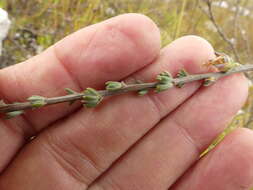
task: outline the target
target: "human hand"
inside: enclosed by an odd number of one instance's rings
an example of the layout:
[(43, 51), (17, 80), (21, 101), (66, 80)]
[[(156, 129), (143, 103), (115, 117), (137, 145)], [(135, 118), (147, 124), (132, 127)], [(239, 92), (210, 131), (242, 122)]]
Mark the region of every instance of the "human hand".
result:
[[(253, 181), (253, 132), (246, 129), (238, 129), (226, 137), (224, 141), (206, 156), (199, 160), (199, 155), (226, 126), (233, 116), (240, 108), (246, 99), (248, 86), (245, 78), (240, 73), (221, 79), (210, 87), (201, 87), (201, 82), (194, 82), (186, 85), (181, 89), (174, 88), (158, 94), (150, 94), (139, 98), (130, 93), (106, 99), (96, 109), (84, 109), (78, 102), (70, 107), (66, 104), (50, 106), (36, 110), (28, 111), (25, 115), (9, 120), (0, 120), (0, 168), (1, 172), (0, 185), (1, 190), (107, 190), (113, 189), (136, 190), (161, 190), (165, 189), (176, 190), (231, 190), (248, 189)], [(214, 57), (214, 51), (210, 44), (202, 38), (194, 36), (186, 36), (175, 41), (164, 48), (160, 50), (160, 36), (159, 31), (153, 22), (144, 16), (136, 14), (127, 14), (119, 16), (98, 24), (87, 27), (67, 37), (39, 55), (23, 63), (0, 70), (0, 84), (1, 98), (12, 102), (21, 101), (32, 95), (40, 95), (48, 97), (63, 95), (66, 87), (79, 91), (87, 87), (102, 88), (105, 82), (110, 80), (125, 81), (141, 80), (148, 81), (162, 71), (167, 70), (174, 74), (183, 67), (191, 74), (206, 72), (207, 68), (201, 65)], [(28, 141), (32, 136), (36, 136), (34, 140)]]

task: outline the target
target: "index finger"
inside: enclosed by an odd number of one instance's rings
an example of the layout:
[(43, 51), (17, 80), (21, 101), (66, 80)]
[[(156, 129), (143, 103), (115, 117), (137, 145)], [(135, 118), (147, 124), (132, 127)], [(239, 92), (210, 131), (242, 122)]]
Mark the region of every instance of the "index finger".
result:
[[(100, 88), (107, 80), (119, 80), (125, 77), (150, 63), (158, 55), (160, 47), (160, 37), (158, 29), (152, 21), (143, 15), (133, 14), (128, 14), (113, 18), (104, 22), (83, 29), (67, 37), (40, 55), (33, 58), (25, 62), (0, 71), (0, 93), (4, 99), (14, 102), (24, 101), (24, 99), (32, 95), (40, 95), (48, 97), (63, 95), (65, 94), (64, 89), (66, 87), (79, 91), (89, 86), (96, 88)], [(68, 105), (58, 105), (53, 107), (42, 109), (38, 111), (29, 112), (26, 116), (30, 123), (35, 126), (38, 130), (60, 118), (74, 109), (66, 107)]]
[[(27, 61), (5, 69), (0, 70), (0, 98), (12, 102), (24, 101), (28, 97), (32, 95), (39, 95), (49, 97), (64, 95), (64, 88), (68, 87), (78, 91), (87, 87), (100, 88), (107, 80), (119, 80), (125, 77), (152, 62), (158, 54), (160, 49), (160, 37), (159, 30), (149, 18), (139, 14), (126, 14), (108, 20), (104, 22), (87, 27), (67, 37), (41, 54)], [(28, 111), (23, 117), (19, 117), (9, 121), (0, 120), (0, 152), (6, 152), (0, 158), (0, 171), (6, 166), (16, 152), (23, 144), (25, 139), (39, 131), (50, 124), (72, 112), (78, 108), (80, 104), (75, 104), (70, 107), (66, 104), (47, 107), (37, 110)]]

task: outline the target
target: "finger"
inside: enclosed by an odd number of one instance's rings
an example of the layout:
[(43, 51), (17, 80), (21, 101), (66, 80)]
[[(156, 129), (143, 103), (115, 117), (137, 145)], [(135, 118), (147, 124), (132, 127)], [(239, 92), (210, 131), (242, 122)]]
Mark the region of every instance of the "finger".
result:
[[(126, 14), (92, 26), (83, 29), (69, 36), (58, 43), (41, 54), (23, 63), (4, 69), (0, 71), (0, 90), (1, 98), (11, 102), (22, 101), (29, 96), (34, 95), (40, 95), (48, 97), (63, 95), (65, 87), (71, 88), (78, 91), (89, 86), (98, 88), (108, 80), (119, 80), (124, 77), (150, 63), (159, 53), (160, 44), (159, 37), (159, 32), (157, 28), (151, 20), (144, 16), (136, 14)], [(0, 158), (0, 171), (10, 160), (19, 147), (23, 144), (25, 139), (49, 124), (75, 110), (79, 105), (68, 106), (68, 104), (64, 104), (30, 111), (25, 117), (26, 119), (19, 118), (7, 121), (0, 121), (0, 133), (2, 137), (0, 141), (0, 152), (6, 152)]]
[(167, 189), (198, 159), (200, 154), (221, 130), (223, 130), (228, 122), (243, 104), (247, 96), (247, 83), (245, 79), (242, 75), (234, 75), (229, 77), (221, 79), (214, 85), (207, 88), (203, 88), (198, 91), (188, 100), (159, 124), (139, 142), (101, 178), (91, 186), (90, 190), (103, 189), (112, 189), (116, 187), (119, 189), (127, 189), (127, 184), (131, 184), (131, 189)]
[[(108, 80), (119, 80), (137, 70), (150, 63), (158, 54), (160, 46), (159, 36), (159, 32), (156, 26), (151, 20), (144, 16), (136, 14), (126, 14), (83, 29), (67, 37), (40, 55), (33, 58), (25, 62), (0, 71), (0, 86), (2, 98), (12, 101), (22, 101), (26, 98), (32, 95), (37, 94), (50, 97), (64, 94), (64, 87), (72, 88), (75, 90), (80, 90), (88, 86), (95, 87), (100, 87)], [(26, 118), (35, 126), (39, 129), (49, 124), (66, 114), (72, 109), (64, 105), (57, 106), (38, 110), (29, 113)]]
[[(55, 189), (60, 189), (61, 180), (67, 180), (71, 177), (71, 181), (66, 188), (69, 188), (77, 184), (72, 184), (73, 178), (76, 179), (76, 183), (81, 184), (86, 187), (112, 164), (117, 159), (124, 153), (139, 139), (161, 120), (160, 119), (180, 104), (186, 99), (193, 94), (195, 90), (199, 87), (200, 83), (196, 82), (188, 85), (182, 89), (171, 89), (170, 91), (159, 94), (150, 94), (150, 96), (139, 98), (132, 94), (128, 94), (108, 99), (96, 109), (92, 110), (81, 110), (71, 117), (54, 125), (55, 126), (43, 134), (14, 161), (14, 165), (19, 165), (26, 168), (27, 176), (32, 176), (34, 172), (39, 171), (40, 175), (45, 175), (44, 172), (53, 174), (50, 178), (60, 173), (66, 174), (65, 178), (59, 178)], [(205, 70), (199, 65), (213, 57), (213, 50), (209, 43), (199, 37), (187, 36), (176, 41), (163, 50), (161, 55), (156, 62), (148, 66), (141, 71), (130, 77), (130, 79), (139, 76), (143, 79), (149, 80), (164, 69), (169, 70), (173, 73), (177, 72), (179, 68), (186, 67), (191, 72), (200, 72)], [(11, 166), (3, 177), (4, 183), (15, 184), (14, 181), (23, 181), (20, 168)], [(162, 104), (166, 104), (166, 100), (171, 97), (171, 105), (161, 106), (154, 102), (159, 99)], [(48, 188), (52, 180), (48, 180), (43, 183), (43, 188)], [(45, 164), (51, 162), (51, 168), (45, 168)], [(33, 187), (30, 183), (26, 188)], [(24, 159), (29, 155), (30, 160)], [(37, 177), (34, 181), (38, 180), (41, 177)], [(29, 162), (36, 164), (32, 166)], [(32, 184), (37, 186), (36, 183)]]
[(224, 141), (202, 159), (185, 174), (170, 190), (193, 190), (197, 189), (214, 190), (242, 190), (250, 189), (253, 184), (253, 165), (252, 161), (253, 157), (253, 131), (246, 129), (239, 129), (234, 132), (226, 137)]

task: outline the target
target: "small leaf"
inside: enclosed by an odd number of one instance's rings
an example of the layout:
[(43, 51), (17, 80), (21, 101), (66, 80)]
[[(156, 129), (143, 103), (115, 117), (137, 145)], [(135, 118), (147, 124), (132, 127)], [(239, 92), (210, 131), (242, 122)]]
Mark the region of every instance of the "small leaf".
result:
[(9, 119), (10, 119), (20, 115), (24, 113), (24, 111), (22, 110), (18, 111), (14, 111), (6, 113), (6, 117), (4, 118)]
[(173, 79), (170, 73), (166, 71), (165, 71), (161, 73), (155, 78), (159, 81), (160, 84), (166, 84), (172, 82)]
[(171, 76), (170, 72), (166, 71), (164, 71), (158, 75), (165, 76), (172, 78), (172, 74)]
[(78, 93), (73, 90), (69, 88), (65, 88), (65, 92), (66, 90), (67, 94), (72, 95), (72, 94), (76, 94)]
[(181, 88), (186, 84), (184, 82), (180, 82), (175, 85), (175, 86), (179, 88)]
[(89, 95), (82, 97), (84, 98), (86, 102), (95, 101), (96, 101), (100, 98), (98, 96)]
[(189, 75), (187, 71), (185, 69), (181, 69), (177, 74), (177, 78), (181, 78), (185, 77)]
[(123, 86), (121, 82), (109, 81), (107, 82), (106, 83), (106, 90), (111, 91), (115, 91), (121, 89)]
[(97, 106), (98, 105), (97, 101), (91, 101), (83, 104), (84, 106), (84, 107), (88, 108), (92, 108)]
[[(183, 78), (189, 75), (187, 71), (185, 69), (181, 69), (177, 74), (177, 76), (176, 74), (177, 78)], [(183, 82), (178, 82), (180, 83), (176, 84), (176, 87), (181, 88), (186, 84)]]
[(241, 66), (241, 64), (233, 61), (232, 61), (225, 63), (222, 68), (218, 69), (222, 72), (227, 72), (239, 66)]
[(84, 92), (85, 95), (92, 95), (99, 96), (100, 95), (95, 89), (91, 88), (86, 88), (86, 90)]
[(203, 86), (209, 86), (216, 82), (217, 78), (215, 77), (209, 77), (205, 79), (204, 80)]
[(167, 90), (168, 90), (168, 89), (173, 87), (173, 83), (168, 83), (166, 84), (157, 84), (156, 87), (155, 92), (159, 93), (160, 92)]
[(92, 88), (87, 88), (84, 92), (83, 101), (82, 101), (84, 106), (88, 108), (96, 107), (102, 100), (103, 97), (94, 89)]
[[(65, 88), (65, 91), (68, 92), (66, 93), (70, 95), (79, 94), (77, 92), (69, 88)], [(70, 100), (69, 105), (71, 105), (77, 101), (75, 100), (71, 101)]]
[(161, 73), (157, 76), (156, 80), (157, 79), (159, 81), (157, 85), (156, 86), (156, 90), (154, 91), (159, 92), (164, 91), (172, 87), (173, 87), (173, 78), (171, 74), (169, 72), (165, 71)]
[(143, 90), (138, 91), (138, 95), (141, 96), (142, 96), (146, 95), (149, 91), (147, 89), (143, 89)]
[(30, 102), (34, 108), (38, 108), (43, 106), (46, 105), (46, 98), (41, 96), (40, 96), (35, 95), (30, 97), (26, 100), (30, 101)]

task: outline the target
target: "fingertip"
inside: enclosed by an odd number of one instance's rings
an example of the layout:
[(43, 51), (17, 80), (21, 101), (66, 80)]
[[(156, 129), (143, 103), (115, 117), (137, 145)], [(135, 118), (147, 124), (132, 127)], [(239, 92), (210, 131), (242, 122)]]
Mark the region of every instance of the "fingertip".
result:
[(130, 13), (126, 14), (123, 14), (118, 16), (115, 20), (116, 25), (118, 24), (119, 29), (131, 39), (132, 39), (138, 43), (141, 49), (142, 49), (151, 53), (149, 54), (156, 54), (160, 51), (161, 45), (161, 37), (159, 28), (157, 26), (153, 20), (145, 15), (137, 13)]
[[(56, 52), (60, 57), (64, 57), (71, 54), (72, 52), (79, 53), (81, 48), (87, 48), (88, 44), (90, 47), (92, 41), (100, 41), (100, 45), (101, 44), (110, 48), (110, 44), (107, 42), (113, 42), (117, 40), (121, 43), (118, 44), (119, 48), (122, 44), (129, 45), (128, 41), (131, 41), (135, 47), (136, 52), (139, 52), (140, 55), (148, 55), (148, 59), (152, 59), (159, 54), (160, 49), (161, 45), (160, 30), (159, 29), (152, 19), (142, 14), (132, 13), (123, 14), (93, 25), (83, 28), (69, 36), (58, 42), (55, 46)], [(99, 47), (98, 43), (93, 42), (94, 46)], [(72, 57), (72, 61), (77, 59)], [(73, 51), (78, 49), (79, 51)]]
[(201, 73), (205, 72), (209, 70), (206, 66), (205, 68), (204, 65), (207, 61), (212, 59), (215, 57), (214, 50), (212, 46), (208, 41), (201, 37), (193, 35), (188, 35), (179, 38), (167, 46), (163, 51), (169, 52), (167, 54), (171, 65), (175, 61), (179, 62), (178, 63), (173, 65), (177, 65), (179, 67), (184, 68), (192, 74)]
[[(235, 130), (227, 136), (226, 137), (224, 141), (224, 146), (228, 146), (233, 149), (235, 153), (240, 153), (240, 150), (246, 151), (245, 152), (245, 154), (250, 153), (252, 149), (252, 160), (253, 158), (253, 132), (251, 129), (245, 128), (239, 128)], [(239, 150), (235, 150), (238, 148)], [(246, 147), (247, 151), (245, 149)]]
[(249, 189), (253, 184), (253, 131), (245, 128), (239, 128), (234, 131), (226, 136), (222, 142), (211, 151), (204, 157), (200, 160), (191, 168), (187, 172), (171, 189), (175, 190), (194, 189), (204, 189), (208, 186), (208, 189), (223, 189), (221, 190)]
[[(253, 131), (245, 128), (241, 128), (236, 130), (227, 136), (221, 145), (221, 148), (217, 147), (218, 149), (216, 157), (220, 156), (219, 155), (224, 157), (219, 165), (223, 163), (223, 166), (220, 166), (220, 170), (227, 176), (230, 176), (230, 183), (234, 184), (234, 187), (245, 187), (242, 189), (247, 189), (253, 186), (253, 161), (252, 163), (253, 158)], [(225, 173), (226, 171), (230, 171), (229, 173)]]
[[(86, 27), (67, 37), (55, 45), (55, 50), (57, 57), (60, 61), (71, 73), (75, 74), (81, 72), (84, 64), (86, 68), (92, 69), (94, 73), (85, 77), (93, 78), (92, 76), (96, 75), (96, 79), (101, 76), (103, 78), (110, 76), (109, 80), (118, 80), (119, 76), (123, 78), (149, 64), (159, 55), (160, 49), (160, 33), (158, 28), (152, 20), (146, 16), (139, 14), (130, 13), (117, 16), (100, 23)], [(84, 80), (83, 78), (78, 80)]]

